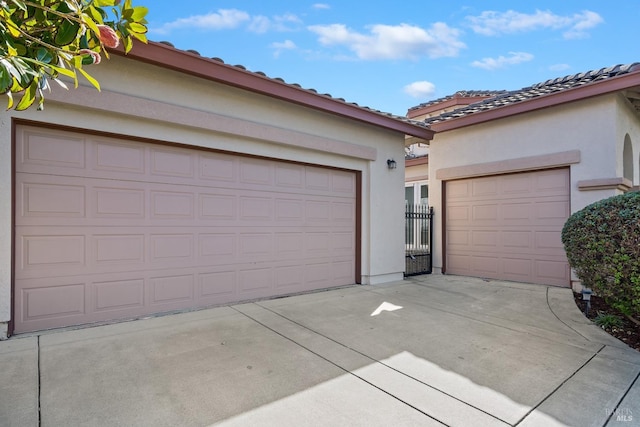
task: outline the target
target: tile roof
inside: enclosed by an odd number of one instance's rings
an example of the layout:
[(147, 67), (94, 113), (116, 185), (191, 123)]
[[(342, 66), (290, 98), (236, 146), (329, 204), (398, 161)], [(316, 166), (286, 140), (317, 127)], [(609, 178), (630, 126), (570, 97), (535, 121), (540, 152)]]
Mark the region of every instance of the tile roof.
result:
[[(552, 79), (517, 90), (509, 91), (501, 91), (495, 96), (424, 120), (426, 124), (430, 125), (470, 115), (511, 105), (546, 95), (564, 91), (608, 79), (635, 71), (640, 70), (640, 63), (636, 62), (631, 64), (621, 65), (616, 65), (611, 67), (570, 75), (563, 77)], [(479, 91), (479, 93), (485, 93), (489, 92)], [(466, 93), (475, 93), (473, 91)]]
[(409, 111), (423, 108), (429, 106), (442, 103), (446, 101), (451, 100), (455, 98), (464, 98), (487, 97), (492, 97), (508, 92), (505, 90), (463, 90), (455, 92), (454, 94), (443, 97), (425, 102), (413, 107), (409, 108)]
[[(244, 72), (250, 73), (261, 77), (287, 85), (334, 101), (362, 109), (366, 111), (416, 126), (428, 129), (428, 125), (424, 122), (419, 120), (414, 120), (406, 117), (385, 112), (368, 107), (359, 105), (353, 102), (348, 102), (341, 98), (334, 98), (330, 93), (321, 94), (312, 88), (304, 88), (300, 85), (296, 83), (288, 83), (283, 79), (279, 77), (269, 77), (264, 72), (258, 71), (251, 71), (242, 65), (235, 65), (227, 64), (221, 59), (216, 57), (208, 58), (202, 56), (197, 50), (187, 49), (184, 51), (204, 58), (218, 62), (226, 66), (233, 67)], [(181, 50), (176, 48), (171, 42), (165, 41), (160, 41), (156, 43), (168, 46), (176, 50)]]

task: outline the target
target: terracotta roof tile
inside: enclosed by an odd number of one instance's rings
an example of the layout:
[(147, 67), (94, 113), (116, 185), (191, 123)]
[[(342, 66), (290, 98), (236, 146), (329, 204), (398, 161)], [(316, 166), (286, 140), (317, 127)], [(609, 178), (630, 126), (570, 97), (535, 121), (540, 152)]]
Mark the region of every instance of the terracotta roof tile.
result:
[[(424, 120), (424, 122), (429, 125), (446, 121), (480, 112), (508, 106), (535, 98), (571, 89), (596, 82), (604, 80), (631, 72), (640, 70), (640, 63), (636, 62), (630, 64), (614, 66), (566, 76), (552, 79), (517, 90), (509, 91), (496, 91), (495, 96)], [(446, 98), (439, 100), (435, 100), (422, 105), (426, 105), (439, 102)], [(479, 91), (479, 93), (486, 93), (491, 91)]]
[(462, 90), (456, 92), (453, 94), (426, 102), (413, 107), (409, 108), (409, 111), (414, 110), (420, 109), (432, 105), (439, 104), (446, 101), (456, 98), (492, 97), (503, 93), (508, 92), (505, 90)]
[[(323, 94), (319, 94), (314, 88), (303, 88), (300, 84), (287, 82), (283, 79), (279, 77), (269, 77), (264, 72), (247, 70), (243, 65), (233, 65), (227, 64), (220, 58), (215, 57), (209, 58), (203, 57), (197, 50), (183, 50), (184, 52), (188, 52), (206, 59), (210, 59), (225, 65), (226, 66), (231, 66), (249, 73), (253, 74), (297, 88), (314, 94), (318, 96), (329, 98), (334, 101), (354, 106), (361, 109), (400, 121), (424, 128), (428, 128), (428, 125), (423, 121), (409, 119), (405, 116), (396, 115), (367, 107), (358, 105), (357, 103), (344, 101), (346, 100), (342, 98), (336, 98), (327, 93)], [(171, 42), (165, 41), (160, 41), (156, 43), (165, 45), (179, 51)]]

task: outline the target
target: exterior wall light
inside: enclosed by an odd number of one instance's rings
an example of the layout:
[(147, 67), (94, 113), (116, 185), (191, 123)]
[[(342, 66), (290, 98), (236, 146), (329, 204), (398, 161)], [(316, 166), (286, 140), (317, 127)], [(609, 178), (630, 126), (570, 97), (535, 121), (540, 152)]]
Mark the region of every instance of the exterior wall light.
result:
[(393, 159), (388, 159), (387, 162), (388, 169), (395, 169), (397, 165), (395, 160)]

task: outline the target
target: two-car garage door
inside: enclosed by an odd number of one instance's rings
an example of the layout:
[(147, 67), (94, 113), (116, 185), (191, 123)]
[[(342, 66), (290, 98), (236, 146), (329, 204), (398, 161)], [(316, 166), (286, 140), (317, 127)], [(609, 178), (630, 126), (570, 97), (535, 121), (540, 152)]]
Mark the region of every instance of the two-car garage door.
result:
[(115, 319), (132, 318), (154, 313), (233, 302), (355, 283), (356, 175), (352, 172), (237, 155), (29, 127), (17, 127), (15, 190), (15, 333)]
[(446, 271), (452, 274), (564, 286), (570, 286), (570, 271), (561, 240), (561, 230), (570, 213), (570, 184), (568, 168), (488, 176), (448, 181), (445, 188), (446, 210)]

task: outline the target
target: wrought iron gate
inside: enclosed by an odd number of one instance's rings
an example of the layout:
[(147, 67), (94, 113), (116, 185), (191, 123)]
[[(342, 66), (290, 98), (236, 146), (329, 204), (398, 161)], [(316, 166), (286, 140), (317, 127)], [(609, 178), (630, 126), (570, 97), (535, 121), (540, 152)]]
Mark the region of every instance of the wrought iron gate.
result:
[(405, 212), (405, 247), (406, 263), (404, 275), (409, 276), (423, 274), (428, 274), (432, 272), (432, 238), (433, 208), (425, 205), (413, 205), (407, 204)]

